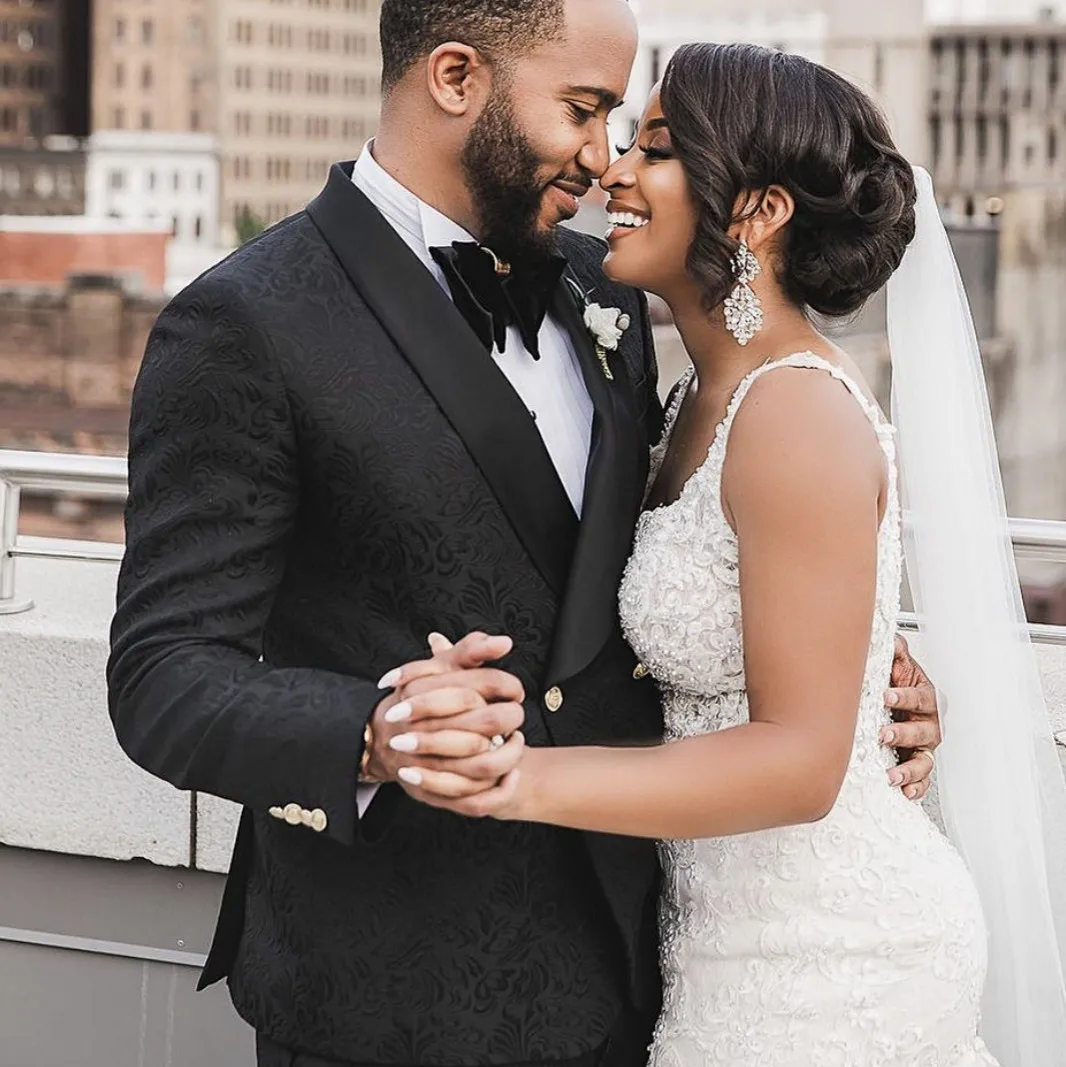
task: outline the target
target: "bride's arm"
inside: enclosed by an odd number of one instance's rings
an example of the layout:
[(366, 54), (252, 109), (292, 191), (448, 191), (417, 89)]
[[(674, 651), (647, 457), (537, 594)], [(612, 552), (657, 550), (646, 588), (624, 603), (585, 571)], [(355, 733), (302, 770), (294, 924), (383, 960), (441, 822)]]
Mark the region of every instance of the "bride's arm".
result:
[(817, 820), (834, 804), (850, 757), (874, 607), (878, 505), (885, 481), (882, 454), (865, 416), (845, 391), (826, 376), (782, 369), (760, 379), (736, 419), (729, 445), (722, 499), (738, 535), (750, 724), (651, 748), (530, 748), (517, 775), (478, 797), (450, 803), (444, 796), (454, 784), (448, 775), (424, 770), (420, 787), (409, 786), (419, 799), (466, 814), (496, 816), (648, 838), (685, 838), (719, 836)]

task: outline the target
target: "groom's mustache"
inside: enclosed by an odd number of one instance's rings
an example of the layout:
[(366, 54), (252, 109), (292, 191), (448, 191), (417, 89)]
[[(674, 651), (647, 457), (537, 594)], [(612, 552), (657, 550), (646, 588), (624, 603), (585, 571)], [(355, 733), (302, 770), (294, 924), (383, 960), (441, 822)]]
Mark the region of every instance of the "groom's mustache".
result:
[(590, 176), (582, 174), (569, 174), (558, 176), (549, 184), (559, 186), (579, 199), (589, 192), (593, 184), (593, 180)]

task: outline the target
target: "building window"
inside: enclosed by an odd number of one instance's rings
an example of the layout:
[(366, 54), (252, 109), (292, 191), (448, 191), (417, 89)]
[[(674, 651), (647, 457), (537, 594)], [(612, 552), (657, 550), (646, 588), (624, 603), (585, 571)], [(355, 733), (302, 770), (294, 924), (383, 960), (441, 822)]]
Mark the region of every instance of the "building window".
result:
[(181, 175), (179, 171), (174, 171), (172, 178), (172, 187), (174, 192), (180, 192), (181, 188)]
[(180, 227), (179, 224), (179, 220), (177, 216), (172, 217), (171, 231), (171, 235), (176, 238), (179, 234)]
[(200, 131), (201, 127), (201, 120), (200, 113), (197, 109), (190, 112), (189, 122), (190, 130), (194, 132)]
[(123, 18), (119, 18), (115, 20), (114, 29), (114, 39), (117, 41), (124, 41), (126, 37), (126, 20)]
[(120, 191), (124, 189), (125, 183), (125, 175), (123, 171), (117, 170), (112, 170), (109, 172), (108, 187), (113, 191)]
[(145, 64), (142, 69), (141, 76), (141, 87), (145, 90), (151, 90), (153, 83), (153, 73), (152, 68), (149, 64)]
[(203, 228), (202, 219), (200, 216), (196, 216), (194, 222), (194, 235), (196, 239), (201, 239), (203, 235)]
[(203, 20), (197, 16), (191, 16), (188, 21), (188, 40), (191, 45), (201, 45), (204, 41), (204, 29)]
[(202, 192), (204, 188), (204, 176), (203, 172), (197, 172), (195, 181), (195, 185), (197, 192)]
[(142, 40), (144, 44), (151, 44), (154, 36), (154, 27), (151, 19), (144, 19), (142, 22)]
[(141, 112), (140, 121), (140, 126), (141, 130), (148, 131), (153, 128), (152, 113), (146, 110)]
[(146, 183), (148, 191), (154, 191), (156, 187), (157, 178), (155, 170), (149, 170), (146, 175)]
[(114, 108), (113, 121), (114, 128), (120, 130), (125, 127), (125, 113), (124, 108), (120, 107)]
[(125, 71), (124, 64), (120, 62), (116, 64), (114, 71), (114, 86), (117, 88), (123, 88), (125, 83)]

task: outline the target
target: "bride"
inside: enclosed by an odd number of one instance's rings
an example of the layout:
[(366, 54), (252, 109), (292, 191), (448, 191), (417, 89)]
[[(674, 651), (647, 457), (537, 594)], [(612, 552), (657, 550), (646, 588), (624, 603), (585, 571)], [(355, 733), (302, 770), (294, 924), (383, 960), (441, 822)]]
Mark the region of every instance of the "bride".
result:
[[(619, 596), (626, 637), (663, 689), (666, 743), (652, 748), (526, 749), (519, 771), (479, 797), (449, 801), (448, 775), (423, 772), (419, 796), (458, 812), (662, 839), (664, 1007), (649, 1055), (658, 1067), (975, 1067), (997, 1063), (982, 1034), (1005, 1067), (1061, 1063), (1064, 1024), (1061, 963), (1051, 912), (1049, 859), (1041, 832), (1041, 780), (1057, 801), (1056, 769), (1041, 779), (1034, 755), (993, 734), (995, 713), (1034, 711), (1022, 743), (1047, 754), (1030, 652), (1022, 638), (991, 441), (968, 431), (967, 418), (988, 419), (972, 333), (928, 177), (906, 164), (874, 104), (848, 82), (810, 61), (750, 46), (693, 45), (680, 49), (647, 106), (636, 138), (602, 178), (614, 222), (605, 269), (611, 278), (659, 294), (670, 306), (693, 364), (676, 391)], [(885, 782), (890, 757), (878, 742), (890, 718), (880, 699), (892, 659), (903, 562), (899, 458), (919, 531), (910, 575), (923, 609), (931, 671), (948, 694), (959, 722), (947, 717), (941, 792), (955, 848), (922, 811)], [(847, 356), (817, 330), (809, 311), (831, 317), (852, 314), (890, 280), (890, 325), (900, 443)], [(995, 796), (994, 758), (1016, 759), (1018, 796)], [(980, 1020), (990, 944), (994, 966)]]

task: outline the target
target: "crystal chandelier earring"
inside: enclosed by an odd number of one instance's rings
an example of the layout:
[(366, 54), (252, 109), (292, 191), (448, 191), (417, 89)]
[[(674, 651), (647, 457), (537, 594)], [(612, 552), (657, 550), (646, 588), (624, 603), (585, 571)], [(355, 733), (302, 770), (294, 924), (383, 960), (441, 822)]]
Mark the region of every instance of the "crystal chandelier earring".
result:
[(763, 310), (760, 302), (750, 285), (761, 273), (760, 264), (747, 245), (746, 241), (742, 239), (732, 261), (733, 274), (737, 284), (732, 293), (725, 301), (724, 305), (726, 326), (741, 346), (746, 346), (763, 327)]

